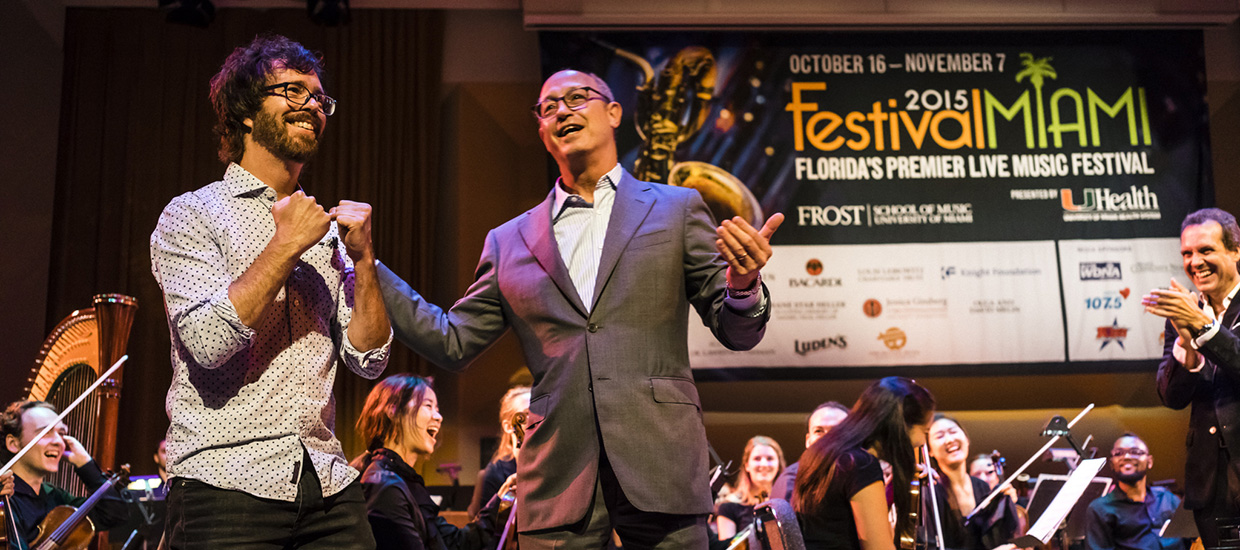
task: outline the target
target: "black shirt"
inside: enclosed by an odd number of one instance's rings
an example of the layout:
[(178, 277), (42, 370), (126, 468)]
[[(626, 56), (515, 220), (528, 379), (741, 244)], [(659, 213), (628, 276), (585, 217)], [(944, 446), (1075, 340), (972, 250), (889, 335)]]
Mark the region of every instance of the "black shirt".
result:
[(852, 496), (876, 482), (883, 483), (882, 468), (879, 459), (860, 448), (850, 450), (842, 454), (836, 464), (836, 471), (827, 490), (828, 491), (819, 513), (813, 516), (797, 513), (806, 547), (810, 550), (860, 550), (860, 543), (851, 503)]
[[(936, 483), (935, 494), (943, 529), (944, 547), (957, 550), (986, 550), (1007, 543), (1016, 536), (1019, 525), (1019, 521), (1016, 509), (1010, 498), (1005, 495), (999, 495), (986, 507), (967, 520), (964, 516), (972, 510), (961, 510), (953, 509), (948, 497), (947, 487), (941, 483)], [(991, 492), (989, 485), (978, 477), (969, 476), (975, 501), (979, 503)], [(933, 510), (922, 510), (928, 522), (932, 521)], [(922, 490), (927, 490), (923, 484)]]
[[(29, 545), (38, 536), (40, 523), (52, 509), (62, 505), (79, 506), (86, 501), (87, 497), (77, 497), (49, 483), (42, 483), (39, 494), (20, 477), (14, 475), (15, 491), (9, 500), (16, 517), (18, 528), (25, 544)], [(97, 532), (104, 531), (125, 521), (127, 517), (127, 509), (125, 503), (121, 500), (118, 487), (113, 487), (98, 501), (96, 505), (88, 514)], [(80, 468), (76, 468), (75, 472), (91, 494), (99, 489), (106, 480), (97, 464), (92, 460)], [(9, 549), (19, 549), (15, 541), (10, 541)]]

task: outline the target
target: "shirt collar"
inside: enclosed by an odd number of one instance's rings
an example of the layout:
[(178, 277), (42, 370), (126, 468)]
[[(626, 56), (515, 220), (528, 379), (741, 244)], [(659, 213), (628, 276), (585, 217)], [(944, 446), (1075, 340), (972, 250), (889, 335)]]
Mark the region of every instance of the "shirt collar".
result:
[[(1225, 299), (1223, 300), (1222, 309), (1226, 312), (1240, 288), (1240, 281), (1232, 288)], [(1207, 312), (1213, 317), (1213, 309), (1210, 304), (1208, 296), (1202, 293), (1202, 299), (1205, 306), (1203, 309), (1209, 311)]]
[[(554, 200), (552, 212), (553, 220), (558, 217), (562, 210), (565, 201), (573, 194), (566, 190), (562, 184), (562, 178), (558, 178), (554, 187)], [(596, 189), (602, 188), (607, 186), (613, 189), (617, 189), (617, 185), (623, 173), (622, 166), (618, 163), (611, 170), (602, 176), (596, 184)]]
[(19, 476), (17, 476), (15, 472), (13, 477), (14, 485), (14, 494), (24, 494), (32, 496), (39, 496), (34, 490), (32, 486), (25, 482), (26, 481)]
[(230, 163), (224, 175), (224, 181), (230, 194), (235, 197), (259, 194), (270, 188), (263, 182), (238, 164), (234, 163)]

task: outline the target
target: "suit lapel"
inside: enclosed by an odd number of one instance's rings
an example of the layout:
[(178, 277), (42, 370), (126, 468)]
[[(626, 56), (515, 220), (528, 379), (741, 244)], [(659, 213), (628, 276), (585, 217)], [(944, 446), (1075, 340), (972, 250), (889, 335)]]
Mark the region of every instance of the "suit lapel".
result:
[(630, 240), (635, 234), (652, 208), (654, 199), (650, 192), (650, 183), (639, 181), (627, 172), (623, 171), (621, 180), (617, 186), (615, 201), (608, 226), (599, 265), (592, 302), (597, 307), (602, 292), (617, 264), (620, 256)]
[(551, 222), (551, 212), (554, 202), (554, 190), (545, 201), (524, 215), (518, 228), (524, 242), (532, 255), (565, 297), (584, 318), (587, 314), (584, 305), (559, 252)]
[(1224, 313), (1221, 320), (1222, 324), (1232, 330), (1236, 329), (1238, 323), (1240, 323), (1240, 294), (1238, 294), (1235, 299), (1233, 299), (1228, 308)]

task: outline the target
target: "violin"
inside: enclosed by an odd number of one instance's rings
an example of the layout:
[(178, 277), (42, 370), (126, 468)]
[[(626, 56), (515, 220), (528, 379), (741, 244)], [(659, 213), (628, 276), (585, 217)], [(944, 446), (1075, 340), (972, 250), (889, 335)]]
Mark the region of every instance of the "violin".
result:
[[(898, 541), (901, 550), (924, 550), (932, 548), (943, 550), (942, 527), (935, 491), (934, 475), (929, 460), (929, 450), (924, 444), (920, 449), (919, 467), (924, 468), (927, 491), (923, 493), (921, 489), (920, 475), (911, 480), (910, 494), (913, 505), (908, 515), (915, 526), (912, 534), (901, 534)], [(933, 522), (927, 526), (927, 520)]]
[[(518, 538), (516, 534), (516, 502), (515, 486), (506, 493), (500, 496), (499, 512), (500, 516), (508, 509), (508, 517), (505, 523), (497, 548), (499, 550), (518, 550)], [(514, 415), (510, 423), (516, 441), (515, 448), (519, 450), (522, 445), (525, 436), (524, 425), (528, 418), (528, 411), (521, 411)]]
[(59, 506), (50, 511), (40, 523), (37, 537), (29, 545), (30, 550), (86, 550), (95, 536), (95, 528), (87, 515), (109, 490), (129, 475), (129, 464), (121, 466), (119, 471), (114, 474), (80, 506), (76, 509), (71, 506)]
[[(1027, 509), (1025, 507), (1017, 504), (1013, 498), (1013, 502), (1017, 515), (1017, 530), (1014, 536), (1018, 537), (1026, 534), (1030, 523)], [(1005, 475), (1004, 470), (1005, 460), (998, 450), (994, 450), (990, 455), (995, 474), (998, 479), (1004, 479)], [(1012, 497), (1016, 495), (1013, 487)]]

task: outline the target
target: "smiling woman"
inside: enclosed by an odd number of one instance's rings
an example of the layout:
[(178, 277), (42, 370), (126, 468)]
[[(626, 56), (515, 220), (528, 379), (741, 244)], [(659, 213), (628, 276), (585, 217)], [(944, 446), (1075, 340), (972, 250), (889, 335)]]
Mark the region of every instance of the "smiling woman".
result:
[(367, 444), (367, 451), (352, 462), (353, 466), (362, 472), (362, 483), (367, 502), (368, 516), (375, 538), (377, 550), (393, 549), (410, 550), (434, 549), (477, 550), (491, 543), (496, 522), (494, 503), (484, 508), (474, 522), (462, 528), (455, 527), (439, 516), (439, 507), (431, 498), (423, 480), (414, 467), (433, 452), (443, 420), (439, 412), (436, 394), (427, 379), (412, 375), (402, 374), (386, 378), (370, 392), (357, 423), (357, 430)]
[(747, 443), (741, 463), (742, 469), (738, 476), (735, 489), (720, 498), (716, 505), (716, 514), (715, 525), (719, 540), (728, 540), (747, 527), (753, 522), (755, 505), (770, 498), (771, 487), (775, 479), (786, 465), (782, 450), (778, 443), (768, 436), (753, 436)]
[(967, 471), (970, 453), (970, 440), (963, 428), (955, 419), (939, 414), (930, 427), (927, 441), (938, 477), (935, 496), (941, 514), (944, 544), (948, 548), (969, 549), (994, 548), (1021, 534), (1021, 524), (1012, 498), (999, 498), (971, 517), (965, 518), (989, 493), (990, 487), (986, 481), (970, 475)]

